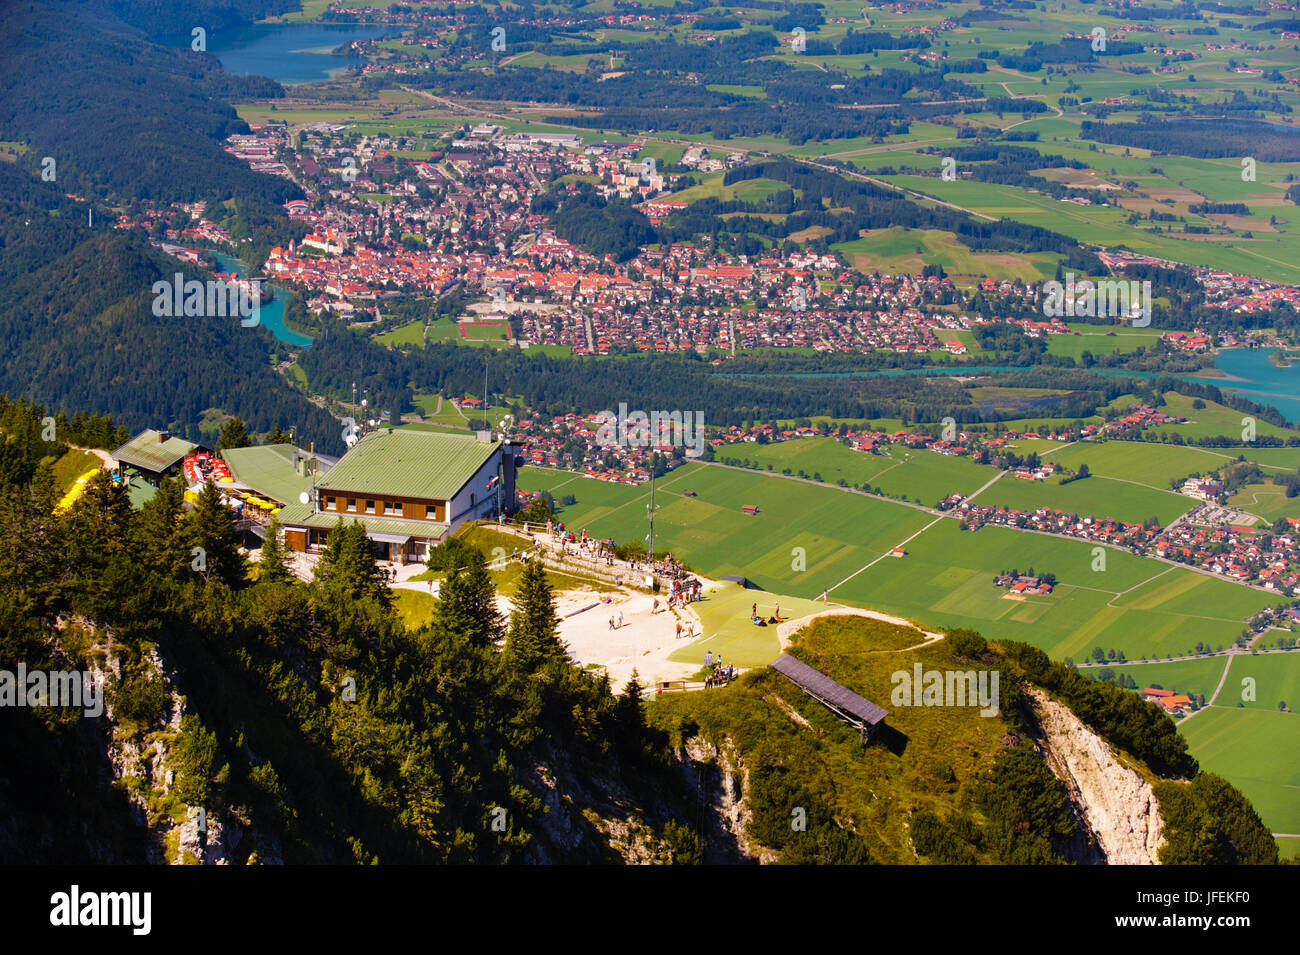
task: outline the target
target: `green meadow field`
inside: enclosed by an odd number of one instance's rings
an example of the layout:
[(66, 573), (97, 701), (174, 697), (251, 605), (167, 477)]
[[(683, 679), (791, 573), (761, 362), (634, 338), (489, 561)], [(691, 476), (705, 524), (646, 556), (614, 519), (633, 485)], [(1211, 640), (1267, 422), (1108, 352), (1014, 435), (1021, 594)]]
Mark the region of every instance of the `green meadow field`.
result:
[(881, 473), (873, 483), (888, 495), (912, 500), (930, 507), (952, 493), (970, 494), (997, 476), (998, 471), (990, 466), (978, 465), (968, 457), (943, 455), (929, 450), (915, 450), (891, 445), (889, 456), (899, 462), (897, 466)]
[(1089, 351), (1095, 356), (1108, 355), (1116, 352), (1127, 353), (1143, 346), (1149, 347), (1161, 338), (1163, 332), (1156, 330), (1137, 329), (1125, 326), (1108, 326), (1071, 323), (1069, 327), (1078, 334), (1071, 335), (1051, 335), (1048, 339), (1048, 353), (1079, 359), (1084, 351)]
[(865, 272), (918, 272), (927, 264), (940, 263), (957, 284), (968, 285), (972, 280), (989, 275), (999, 275), (1036, 283), (1052, 275), (1057, 257), (1045, 253), (1023, 254), (986, 254), (974, 252), (957, 240), (954, 233), (935, 230), (918, 230), (892, 227), (887, 229), (871, 230), (862, 238), (833, 244), (831, 248), (839, 252), (858, 269)]
[(375, 342), (386, 345), (424, 345), (424, 322), (417, 320), (382, 334), (375, 336)]
[(1194, 715), (1179, 727), (1202, 770), (1219, 774), (1229, 780), (1247, 796), (1265, 824), (1275, 833), (1300, 833), (1300, 761), (1293, 757), (1300, 749), (1300, 717), (1293, 713), (1216, 705)]
[(838, 439), (827, 437), (810, 437), (763, 445), (747, 443), (725, 446), (716, 450), (715, 455), (719, 461), (757, 462), (762, 470), (771, 469), (779, 474), (788, 468), (797, 475), (801, 471), (810, 476), (819, 473), (825, 482), (835, 484), (841, 477), (853, 484), (874, 483), (876, 476), (897, 463), (893, 458), (882, 455), (874, 455), (854, 450), (841, 444)]
[[(1211, 656), (1193, 660), (1151, 663), (1107, 664), (1117, 676), (1122, 673), (1132, 677), (1139, 689), (1155, 686), (1181, 694), (1202, 694), (1207, 701), (1212, 697), (1227, 664), (1227, 658), (1223, 656)], [(1095, 677), (1101, 667), (1088, 667), (1080, 670), (1083, 674)]]
[(1293, 448), (1264, 448), (1246, 449), (1239, 451), (1249, 459), (1258, 463), (1267, 470), (1286, 471), (1296, 471), (1300, 466), (1300, 447)]
[(1282, 517), (1300, 518), (1300, 497), (1287, 497), (1284, 486), (1270, 484), (1257, 483), (1244, 485), (1228, 499), (1228, 504), (1257, 515), (1271, 524)]
[[(1234, 657), (1225, 687), (1215, 706), (1235, 706), (1239, 700), (1245, 708), (1277, 712), (1279, 702), (1284, 702), (1292, 709), (1300, 709), (1300, 650), (1286, 653), (1245, 654)], [(1253, 700), (1246, 699), (1246, 685), (1244, 680), (1253, 680)]]
[[(722, 582), (708, 591), (693, 607), (701, 616), (702, 636), (672, 653), (668, 659), (679, 662), (702, 662), (706, 652), (710, 651), (739, 667), (767, 666), (780, 654), (776, 625), (758, 626), (751, 621), (751, 613), (754, 607), (765, 620), (771, 618), (779, 602), (782, 620), (793, 619), (842, 605), (786, 596), (777, 597), (767, 592), (745, 588), (733, 582)], [(912, 643), (921, 642), (920, 634)]]
[[(1181, 655), (1199, 642), (1228, 643), (1239, 633), (1245, 613), (1236, 614), (1243, 606), (1255, 610), (1270, 604), (1266, 596), (1217, 579), (1106, 548), (1104, 570), (1093, 571), (1095, 556), (1090, 544), (989, 526), (975, 533), (959, 531), (956, 521), (941, 521), (907, 545), (907, 557), (884, 559), (831, 594), (838, 598), (885, 610), (938, 627), (972, 627), (992, 638), (1004, 637), (1038, 645), (1056, 659), (1086, 657), (1094, 647), (1124, 651), (1127, 657)], [(991, 582), (997, 571), (1032, 568), (1036, 573), (1053, 572), (1060, 583), (1052, 595), (1013, 600)], [(1148, 599), (1129, 601), (1127, 592), (1149, 587)]]
[(1086, 464), (1093, 475), (1134, 483), (1162, 491), (1168, 490), (1173, 479), (1181, 480), (1194, 473), (1206, 473), (1234, 460), (1238, 450), (1204, 449), (1182, 446), (1122, 441), (1081, 441), (1060, 449), (1051, 455), (1050, 460), (1076, 472), (1081, 464)]
[(1023, 479), (1007, 474), (972, 499), (980, 505), (995, 505), (1029, 511), (1044, 507), (1056, 509), (1082, 516), (1110, 517), (1133, 522), (1142, 522), (1153, 516), (1158, 518), (1161, 526), (1165, 526), (1197, 503), (1188, 497), (1120, 480), (1097, 476), (1060, 485), (1059, 478), (1052, 477), (1042, 481)]
[(809, 478), (819, 474), (823, 483), (834, 486), (842, 478), (851, 485), (866, 484), (880, 488), (886, 496), (903, 498), (930, 506), (954, 492), (968, 494), (995, 477), (999, 472), (992, 467), (977, 465), (967, 457), (955, 457), (895, 445), (887, 447), (884, 453), (872, 454), (850, 449), (834, 438), (813, 437), (796, 439), (767, 445), (743, 443), (717, 449), (718, 460), (759, 463), (759, 470), (781, 474), (788, 467), (796, 477), (801, 471)]
[[(1188, 420), (1186, 424), (1162, 425), (1155, 430), (1181, 434), (1186, 438), (1211, 437), (1221, 435), (1241, 438), (1244, 429), (1243, 419), (1247, 417), (1244, 413), (1207, 400), (1203, 409), (1193, 408), (1193, 399), (1173, 392), (1165, 394), (1166, 405), (1161, 410), (1172, 416), (1185, 416)], [(1256, 435), (1266, 435), (1284, 438), (1295, 436), (1297, 432), (1279, 427), (1263, 420), (1255, 420)]]
[[(1231, 644), (1247, 616), (1272, 603), (1267, 594), (1117, 549), (1104, 549), (1104, 565), (1090, 543), (995, 527), (961, 532), (957, 521), (868, 496), (756, 472), (693, 463), (673, 471), (656, 485), (655, 547), (669, 550), (707, 576), (743, 575), (775, 595), (813, 600), (829, 588), (830, 600), (889, 612), (933, 628), (973, 627), (991, 638), (1009, 638), (1037, 645), (1057, 659), (1086, 657), (1095, 646), (1123, 651), (1129, 659), (1183, 654), (1199, 643)], [(558, 498), (571, 493), (577, 500), (558, 515), (572, 528), (619, 541), (644, 540), (650, 488), (610, 484), (563, 472), (524, 468), (517, 481), (522, 489), (547, 489)], [(1049, 596), (1010, 599), (992, 581), (1001, 570), (1053, 572), (1061, 583)], [(758, 504), (758, 515), (742, 514), (741, 504)], [(886, 555), (901, 543), (908, 553), (902, 558)]]

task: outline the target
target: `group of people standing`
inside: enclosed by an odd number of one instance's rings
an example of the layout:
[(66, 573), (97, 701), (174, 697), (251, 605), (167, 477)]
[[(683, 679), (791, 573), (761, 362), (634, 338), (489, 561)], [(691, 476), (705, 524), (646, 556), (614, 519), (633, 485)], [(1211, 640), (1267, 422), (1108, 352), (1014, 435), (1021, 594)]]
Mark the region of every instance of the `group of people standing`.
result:
[(669, 607), (678, 606), (684, 607), (686, 603), (698, 601), (700, 599), (701, 587), (699, 581), (694, 579), (684, 581), (674, 580), (670, 581), (669, 598), (668, 597)]
[(705, 666), (710, 668), (711, 672), (705, 677), (705, 684), (706, 688), (724, 685), (735, 677), (734, 665), (723, 663), (723, 659), (720, 653), (715, 656), (712, 651), (706, 651), (705, 658)]

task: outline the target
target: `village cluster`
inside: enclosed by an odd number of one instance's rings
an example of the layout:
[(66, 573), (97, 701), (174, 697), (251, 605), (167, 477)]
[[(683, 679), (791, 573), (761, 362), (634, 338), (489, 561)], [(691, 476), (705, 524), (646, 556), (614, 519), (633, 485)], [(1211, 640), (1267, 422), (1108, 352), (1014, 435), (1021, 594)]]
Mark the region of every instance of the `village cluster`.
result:
[(1080, 515), (1046, 506), (1031, 510), (977, 504), (956, 493), (939, 503), (939, 509), (959, 516), (963, 527), (975, 531), (985, 526), (1001, 526), (1049, 533), (1130, 550), (1134, 553), (1179, 562), (1231, 579), (1252, 584), (1290, 596), (1300, 596), (1300, 520), (1288, 518), (1292, 530), (1286, 534), (1258, 533), (1254, 528), (1241, 525), (1198, 525), (1185, 516), (1163, 529), (1155, 522), (1139, 523)]
[[(272, 249), (263, 269), (272, 280), (303, 292), (309, 311), (338, 313), (360, 324), (383, 319), (382, 302), (407, 296), (435, 297), (457, 291), (485, 302), (460, 320), (458, 335), (473, 338), (473, 326), (490, 326), (521, 347), (561, 346), (580, 356), (636, 351), (726, 353), (755, 348), (795, 348), (823, 352), (968, 353), (962, 331), (1006, 320), (1033, 337), (1074, 333), (1059, 316), (1044, 320), (1035, 305), (1042, 292), (1034, 284), (986, 279), (978, 287), (979, 303), (945, 277), (859, 273), (828, 253), (786, 245), (758, 255), (734, 255), (684, 242), (640, 250), (626, 262), (591, 254), (554, 233), (546, 216), (532, 211), (534, 201), (558, 179), (588, 177), (602, 194), (635, 200), (653, 223), (686, 206), (671, 195), (682, 177), (640, 157), (641, 142), (585, 144), (573, 134), (510, 131), (487, 122), (455, 132), (449, 142), (356, 135), (339, 125), (312, 123), (292, 137), (285, 123), (266, 123), (229, 139), (227, 149), (256, 169), (294, 179), (308, 196), (285, 205), (288, 215), (310, 229), (302, 240)], [(156, 230), (161, 213), (186, 213), (191, 221), (183, 228), (164, 228), (156, 238), (175, 256), (197, 262), (203, 248), (234, 251), (229, 231), (205, 218), (200, 206), (177, 206), (119, 218), (118, 227)], [(1300, 288), (1199, 268), (1197, 275), (1211, 303), (1243, 311), (1268, 308), (1282, 300), (1300, 305)], [(1197, 351), (1238, 343), (1196, 331), (1167, 333), (1163, 340), (1174, 349)], [(742, 162), (734, 152), (718, 158), (695, 146), (682, 157), (682, 167), (713, 170)], [(1102, 252), (1102, 260), (1117, 275), (1130, 264), (1167, 265), (1160, 260), (1125, 252)], [(428, 149), (428, 160), (401, 160), (397, 154)]]
[[(227, 149), (254, 169), (293, 179), (308, 196), (285, 205), (290, 217), (306, 226), (305, 238), (271, 250), (263, 269), (272, 280), (301, 292), (312, 311), (339, 313), (358, 323), (382, 322), (382, 302), (412, 296), (436, 297), (458, 292), (480, 303), (460, 320), (460, 336), (476, 325), (495, 325), (519, 347), (562, 346), (577, 355), (693, 350), (719, 357), (745, 349), (777, 347), (826, 352), (966, 352), (961, 333), (994, 322), (1012, 322), (1032, 337), (1075, 333), (1059, 316), (1045, 319), (1034, 305), (1041, 290), (1029, 283), (986, 279), (969, 294), (944, 277), (860, 273), (827, 252), (787, 244), (757, 255), (736, 255), (686, 242), (639, 250), (625, 262), (589, 253), (558, 235), (533, 203), (562, 179), (572, 194), (584, 177), (599, 194), (633, 201), (655, 223), (686, 206), (672, 195), (682, 184), (682, 170), (718, 171), (743, 162), (735, 152), (716, 155), (694, 146), (670, 169), (642, 157), (642, 142), (586, 143), (572, 134), (512, 131), (490, 122), (408, 139), (358, 135), (345, 127), (320, 122), (295, 130), (270, 121), (229, 139)], [(1259, 538), (1228, 524), (1207, 528), (1182, 522), (1166, 529), (1045, 509), (1028, 512), (978, 505), (954, 494), (937, 506), (958, 513), (969, 528), (999, 523), (1133, 548), (1290, 594), (1298, 586), (1296, 544), (1288, 535)], [(1150, 427), (1186, 420), (1143, 404), (1102, 423), (1041, 434), (963, 432), (937, 437), (917, 429), (890, 432), (839, 427), (837, 437), (862, 453), (882, 453), (893, 443), (1006, 467), (1019, 479), (1043, 481), (1059, 473), (1056, 467), (1000, 453), (1018, 437), (1064, 440), (1136, 437)], [(519, 420), (515, 430), (528, 464), (577, 470), (594, 478), (637, 485), (650, 479), (656, 456), (668, 470), (697, 455), (679, 446), (609, 446), (598, 441), (598, 415), (570, 415)], [(152, 208), (120, 217), (119, 228), (143, 228), (175, 256), (199, 263), (205, 250), (237, 251), (228, 230), (206, 218), (200, 205)], [(1194, 271), (1211, 303), (1245, 312), (1300, 301), (1300, 289), (1202, 268)], [(730, 445), (777, 442), (826, 432), (813, 428), (760, 424), (709, 429), (704, 457), (723, 456)], [(1196, 329), (1166, 332), (1162, 341), (1176, 350), (1201, 351), (1238, 342)], [(1169, 266), (1161, 260), (1128, 252), (1101, 252), (1102, 261), (1114, 275), (1131, 265)], [(1214, 492), (1191, 483), (1186, 493), (1212, 501)], [(176, 228), (176, 212), (189, 220)]]

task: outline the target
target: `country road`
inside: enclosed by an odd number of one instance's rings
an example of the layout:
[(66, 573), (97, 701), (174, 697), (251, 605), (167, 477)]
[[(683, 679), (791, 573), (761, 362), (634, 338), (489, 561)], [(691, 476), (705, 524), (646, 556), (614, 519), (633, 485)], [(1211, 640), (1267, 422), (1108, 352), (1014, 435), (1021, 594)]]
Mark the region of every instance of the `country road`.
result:
[[(1261, 650), (1250, 651), (1237, 648), (1200, 654), (1184, 655), (1166, 658), (1142, 660), (1136, 660), (1092, 662), (1075, 663), (1076, 669), (1109, 667), (1113, 668), (1148, 665), (1154, 662), (1162, 663), (1209, 659), (1216, 657), (1231, 657), (1249, 655), (1280, 654), (1293, 653), (1300, 651), (1300, 647), (1286, 649)], [(1207, 702), (1207, 707), (1211, 701)]]

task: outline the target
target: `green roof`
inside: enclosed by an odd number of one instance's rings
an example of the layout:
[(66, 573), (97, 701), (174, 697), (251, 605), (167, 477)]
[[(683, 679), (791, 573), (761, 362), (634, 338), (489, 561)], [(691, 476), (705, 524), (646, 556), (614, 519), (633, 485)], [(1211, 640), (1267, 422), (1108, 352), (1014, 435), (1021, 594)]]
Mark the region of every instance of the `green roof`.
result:
[(222, 457), (229, 466), (232, 478), (238, 483), (248, 487), (282, 504), (298, 501), (301, 494), (309, 490), (312, 484), (311, 477), (299, 474), (293, 464), (294, 446), (288, 443), (231, 449), (222, 452)]
[(322, 491), (383, 494), (428, 500), (449, 501), (473, 476), (501, 446), (500, 442), (479, 440), (474, 436), (414, 431), (380, 429), (364, 436), (316, 485)]
[(160, 432), (151, 429), (143, 431), (111, 454), (115, 461), (154, 472), (162, 472), (182, 459), (198, 446), (172, 435), (166, 442), (159, 442)]
[[(343, 515), (345, 523), (362, 523), (370, 536), (381, 534), (415, 537), (436, 540), (445, 535), (449, 527), (447, 523), (406, 520), (367, 515), (362, 519), (353, 516)], [(330, 512), (315, 512), (312, 505), (295, 501), (281, 509), (276, 516), (282, 527), (303, 527), (329, 531), (336, 526), (341, 515)]]

